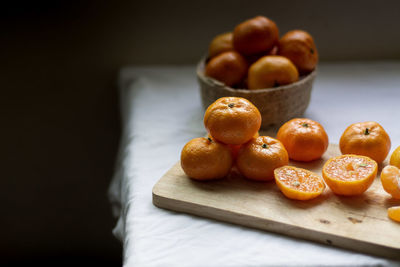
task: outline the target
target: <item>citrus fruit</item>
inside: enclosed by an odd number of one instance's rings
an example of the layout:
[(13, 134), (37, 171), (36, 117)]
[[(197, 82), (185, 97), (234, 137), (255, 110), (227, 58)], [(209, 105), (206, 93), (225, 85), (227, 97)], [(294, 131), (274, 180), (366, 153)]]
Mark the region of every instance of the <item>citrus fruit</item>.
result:
[(305, 74), (310, 72), (315, 69), (318, 62), (318, 52), (313, 39), (311, 35), (305, 31), (299, 30), (294, 30), (287, 33), (279, 39), (278, 50), (278, 54), (282, 56), (286, 57), (291, 60), (301, 74)]
[(315, 198), (319, 196), (323, 192), (325, 188), (325, 184), (322, 178), (318, 175), (308, 170), (291, 166), (284, 166), (274, 170), (274, 175), (276, 183), (279, 188), (283, 194), (287, 197), (291, 199), (300, 200), (307, 200)]
[(251, 139), (258, 131), (261, 125), (261, 115), (259, 111), (251, 102), (244, 98), (238, 97), (223, 97), (218, 99), (207, 108), (204, 117), (204, 125), (210, 135), (218, 141), (225, 143), (225, 144), (238, 145), (245, 143)]
[(372, 184), (377, 174), (377, 163), (368, 157), (357, 155), (348, 155), (346, 154), (329, 159), (323, 166), (322, 174), (325, 181), (332, 191), (337, 194), (350, 196), (355, 195), (359, 195), (366, 191)]
[(380, 175), (382, 185), (385, 191), (390, 194), (393, 198), (400, 199), (400, 169), (395, 166), (388, 165), (382, 169), (381, 176)]
[(217, 142), (210, 138), (201, 137), (190, 140), (183, 148), (181, 154), (181, 166), (186, 175), (193, 179), (202, 180), (218, 179), (224, 177), (229, 173), (233, 163), (233, 160), (230, 149), (224, 144)]
[(383, 127), (376, 122), (370, 121), (365, 122), (355, 123), (347, 127), (347, 128), (342, 135), (339, 143), (342, 154), (352, 154), (368, 156), (374, 160), (378, 163), (384, 161), (390, 150), (391, 144), (390, 138), (387, 133), (383, 128)]
[[(241, 145), (229, 145), (228, 143), (228, 147), (231, 149), (232, 155), (234, 160), (236, 160), (238, 153), (240, 149)], [(253, 138), (257, 138), (259, 135), (258, 131), (253, 137)]]
[(298, 80), (299, 76), (298, 72), (296, 68), (290, 60), (284, 57), (280, 56), (263, 56), (250, 66), (248, 73), (248, 89), (255, 89), (270, 88), (288, 84), (292, 83)]
[(315, 121), (305, 118), (295, 118), (287, 122), (280, 127), (277, 134), (277, 139), (281, 141), (285, 147), (289, 155), (289, 158), (298, 161), (311, 161), (320, 158), (327, 149), (329, 144), (328, 136), (322, 125)]
[(275, 22), (263, 16), (258, 16), (251, 19), (245, 21), (241, 23), (236, 26), (233, 32), (233, 45), (236, 51), (244, 55), (251, 55), (269, 51), (277, 44), (279, 37), (279, 31), (277, 26)]
[(238, 53), (233, 51), (227, 51), (229, 52), (224, 52), (214, 57), (206, 64), (205, 71), (205, 75), (213, 78), (223, 83), (228, 86), (233, 86), (241, 82), (246, 75), (248, 68), (247, 63), (245, 58)]
[(265, 136), (259, 136), (242, 145), (238, 153), (236, 164), (239, 170), (246, 178), (261, 181), (268, 181), (274, 179), (274, 169), (288, 164), (288, 155), (286, 150), (280, 141), (271, 137)]
[(233, 49), (233, 45), (232, 36), (233, 36), (232, 32), (228, 32), (226, 33), (220, 34), (215, 37), (214, 38), (211, 42), (209, 46), (209, 49), (208, 54), (209, 58), (215, 57), (217, 55), (223, 53), (221, 52), (232, 51)]
[(397, 207), (392, 207), (388, 209), (388, 217), (393, 220), (397, 222), (400, 222), (400, 206), (395, 206)]
[(400, 146), (396, 148), (391, 155), (390, 160), (390, 165), (396, 166), (396, 167), (400, 168)]

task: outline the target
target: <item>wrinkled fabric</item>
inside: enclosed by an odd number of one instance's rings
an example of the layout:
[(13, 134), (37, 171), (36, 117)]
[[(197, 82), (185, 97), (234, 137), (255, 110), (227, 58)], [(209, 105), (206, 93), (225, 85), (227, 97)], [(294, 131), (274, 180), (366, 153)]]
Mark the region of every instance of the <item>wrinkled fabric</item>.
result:
[[(400, 266), (399, 262), (284, 236), (267, 232), (157, 208), (152, 203), (152, 188), (165, 172), (179, 160), (181, 150), (185, 143), (193, 138), (206, 135), (202, 120), (204, 112), (201, 104), (194, 66), (178, 67), (151, 67), (125, 68), (121, 70), (119, 80), (121, 112), (123, 127), (123, 133), (114, 176), (109, 188), (109, 197), (114, 214), (119, 219), (112, 233), (123, 243), (123, 266), (308, 266), (312, 265), (347, 266)], [(400, 97), (400, 63), (383, 63), (358, 64), (353, 63), (321, 65), (315, 82), (310, 105), (304, 116), (320, 122), (328, 132), (331, 143), (338, 143), (340, 136), (346, 127), (352, 123), (370, 120), (378, 121), (388, 132), (392, 140), (392, 150), (400, 144), (400, 126), (398, 122), (400, 111), (398, 104)]]

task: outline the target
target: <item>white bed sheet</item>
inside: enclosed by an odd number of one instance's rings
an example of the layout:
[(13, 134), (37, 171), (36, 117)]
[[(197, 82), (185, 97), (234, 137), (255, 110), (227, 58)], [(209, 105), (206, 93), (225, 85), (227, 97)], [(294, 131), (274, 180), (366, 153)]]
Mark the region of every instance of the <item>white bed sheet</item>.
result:
[[(340, 249), (302, 240), (295, 239), (281, 235), (160, 209), (152, 205), (152, 187), (169, 168), (179, 160), (180, 152), (184, 144), (194, 137), (204, 136), (205, 132), (202, 122), (203, 113), (196, 79), (194, 66), (177, 67), (173, 66), (161, 67), (152, 66), (125, 68), (121, 70), (119, 80), (123, 126), (123, 134), (115, 174), (109, 189), (109, 195), (114, 213), (119, 219), (113, 232), (123, 243), (123, 266), (308, 266), (312, 265), (347, 266), (400, 266), (400, 262)], [(392, 150), (400, 144), (400, 62), (380, 62), (372, 63), (321, 64), (313, 90), (311, 103), (304, 116), (319, 121), (329, 134), (330, 142), (337, 143), (346, 126), (354, 122), (370, 120), (378, 121), (388, 132), (392, 140)]]

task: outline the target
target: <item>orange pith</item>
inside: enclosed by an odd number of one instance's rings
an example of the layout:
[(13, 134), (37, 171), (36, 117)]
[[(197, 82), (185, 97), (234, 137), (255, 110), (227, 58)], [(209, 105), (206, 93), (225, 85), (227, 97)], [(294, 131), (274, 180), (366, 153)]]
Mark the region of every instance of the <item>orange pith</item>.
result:
[(363, 194), (372, 184), (377, 173), (377, 163), (373, 160), (365, 156), (353, 155), (343, 155), (329, 159), (324, 165), (322, 172), (324, 180), (334, 193), (341, 195), (349, 195), (347, 196)]
[(325, 189), (325, 185), (322, 178), (318, 175), (308, 170), (291, 166), (284, 166), (274, 170), (274, 175), (276, 183), (279, 188), (285, 196), (291, 199), (302, 200), (307, 200), (315, 198), (319, 196)]
[(392, 195), (392, 197), (396, 199), (400, 199), (400, 169), (395, 166), (387, 165), (389, 166), (384, 167), (381, 173), (381, 182), (383, 187), (385, 191), (391, 195)]
[(400, 206), (395, 206), (397, 207), (392, 207), (388, 209), (388, 217), (393, 220), (397, 222), (400, 222)]

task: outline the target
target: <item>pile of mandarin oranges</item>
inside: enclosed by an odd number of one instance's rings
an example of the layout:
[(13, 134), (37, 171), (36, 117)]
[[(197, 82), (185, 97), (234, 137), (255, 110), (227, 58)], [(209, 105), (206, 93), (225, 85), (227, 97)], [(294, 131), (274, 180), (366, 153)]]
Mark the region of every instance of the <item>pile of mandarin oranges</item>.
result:
[[(340, 138), (339, 145), (342, 155), (328, 159), (324, 164), (322, 170), (322, 176), (309, 170), (288, 165), (290, 160), (301, 162), (310, 162), (320, 159), (327, 149), (329, 144), (328, 135), (321, 124), (308, 118), (296, 118), (288, 121), (280, 127), (275, 138), (268, 136), (260, 136), (259, 132), (262, 118), (258, 109), (249, 100), (238, 97), (222, 97), (210, 105), (204, 113), (204, 125), (208, 133), (208, 137), (199, 137), (188, 142), (181, 151), (181, 167), (187, 176), (196, 180), (214, 180), (226, 177), (234, 166), (244, 178), (263, 182), (274, 181), (285, 197), (297, 200), (307, 200), (315, 198), (322, 194), (327, 185), (334, 194), (348, 196), (361, 195), (371, 186), (378, 173), (378, 165), (384, 161), (390, 152), (391, 144), (389, 136), (380, 124), (371, 121), (355, 123), (347, 127)], [(400, 146), (392, 154), (390, 158), (390, 164), (382, 169), (380, 176), (383, 189), (395, 199), (400, 199)], [(400, 222), (400, 206), (388, 208), (388, 216), (392, 219)]]
[(251, 90), (276, 87), (282, 85), (286, 85), (297, 81), (301, 75), (306, 75), (314, 70), (318, 62), (318, 53), (313, 38), (308, 32), (301, 30), (293, 30), (286, 33), (279, 39), (279, 30), (275, 22), (264, 16), (258, 16), (240, 23), (236, 26), (233, 31), (217, 35), (211, 42), (209, 46), (208, 57), (205, 69), (205, 75), (221, 82), (230, 87), (247, 89)]

